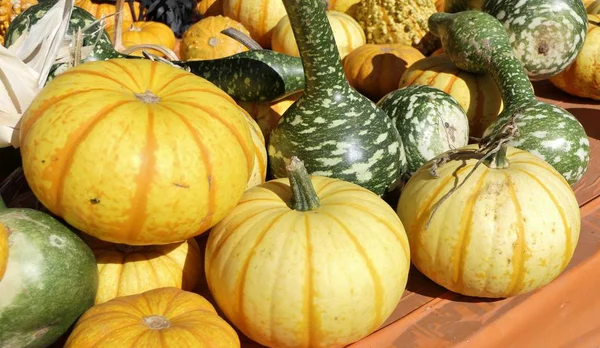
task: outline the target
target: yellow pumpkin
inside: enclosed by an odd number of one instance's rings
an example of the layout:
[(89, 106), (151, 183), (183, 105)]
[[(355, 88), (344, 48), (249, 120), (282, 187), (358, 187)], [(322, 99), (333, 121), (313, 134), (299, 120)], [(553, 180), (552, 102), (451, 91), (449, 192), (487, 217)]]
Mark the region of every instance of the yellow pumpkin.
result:
[(6, 35), (8, 28), (10, 24), (14, 19), (18, 15), (33, 5), (37, 4), (37, 0), (0, 0), (0, 45), (4, 45), (4, 36)]
[(282, 18), (287, 15), (285, 8), (281, 0), (223, 0), (223, 12), (224, 16), (231, 18), (239, 22), (249, 31), (252, 38), (256, 41), (264, 48), (270, 48), (271, 44), (271, 37), (273, 29)]
[(588, 32), (582, 49), (574, 62), (568, 68), (557, 75), (550, 78), (552, 84), (565, 92), (575, 96), (600, 100), (600, 26), (600, 16), (588, 14)]
[[(76, 0), (74, 5), (83, 9), (91, 13), (95, 18), (100, 19), (105, 17), (105, 26), (114, 26), (115, 20), (115, 16), (113, 15), (116, 11), (115, 2), (112, 3), (100, 0)], [(131, 8), (128, 2), (124, 4), (121, 14), (124, 22), (133, 22), (134, 18), (132, 15)], [(138, 1), (133, 1), (133, 8), (136, 16), (140, 16), (140, 5)]]
[(0, 224), (0, 280), (2, 279), (6, 271), (9, 251), (8, 232), (7, 228), (2, 224)]
[[(333, 11), (327, 11), (327, 16), (332, 29), (337, 47), (342, 59), (355, 49), (365, 44), (366, 40), (365, 35), (360, 25), (350, 16), (341, 12)], [(293, 56), (299, 57), (299, 52), (290, 23), (288, 16), (284, 16), (279, 22), (273, 30), (273, 34), (271, 40), (271, 44), (272, 50)]]
[(224, 219), (212, 229), (207, 242), (205, 261), (205, 271), (209, 288), (219, 307), (234, 325), (252, 340), (269, 347), (341, 347), (360, 339), (378, 329), (397, 305), (406, 285), (410, 261), (409, 249), (403, 226), (391, 207), (375, 194), (355, 184), (331, 178), (318, 176), (309, 177), (304, 167), (295, 157), (288, 167), (291, 179), (276, 179), (246, 191), (238, 206)]
[[(133, 22), (124, 22), (123, 21), (122, 43), (125, 48), (137, 45), (157, 45), (165, 47), (171, 50), (175, 50), (176, 40), (175, 35), (171, 28), (165, 24), (158, 22), (145, 21)], [(106, 30), (111, 40), (114, 40), (115, 25), (106, 26)], [(151, 49), (147, 49), (148, 52), (162, 57), (164, 56), (161, 52)], [(143, 56), (141, 50), (137, 50), (129, 54), (136, 56)]]
[(265, 139), (259, 126), (255, 120), (249, 115), (247, 111), (240, 107), (241, 110), (246, 117), (250, 127), (254, 148), (255, 156), (254, 167), (249, 180), (246, 186), (246, 190), (257, 185), (264, 183), (266, 179), (268, 155), (266, 149)]
[(470, 136), (481, 137), (486, 128), (496, 119), (498, 114), (504, 109), (500, 93), (496, 84), (490, 75), (468, 73), (460, 69), (444, 54), (424, 58), (414, 63), (406, 70), (401, 79), (398, 87), (402, 88), (411, 85), (426, 85), (440, 89), (454, 97), (466, 112), (469, 122)]
[(123, 244), (116, 244), (102, 241), (83, 234), (82, 238), (94, 253), (98, 268), (99, 279), (98, 290), (95, 300), (96, 304), (103, 303), (117, 297), (139, 294), (146, 291), (163, 287), (174, 287), (186, 290), (193, 290), (201, 275), (201, 269), (203, 265), (202, 254), (196, 241), (192, 238), (183, 242), (164, 245), (138, 246), (131, 246)]
[(223, 0), (199, 0), (196, 6), (196, 11), (201, 14), (205, 18), (211, 16), (217, 16), (223, 14)]
[(444, 12), (445, 4), (445, 0), (435, 0), (435, 6), (437, 11), (440, 12)]
[(347, 13), (350, 14), (354, 5), (358, 4), (361, 0), (326, 0), (327, 4), (327, 9), (329, 10)]
[(113, 59), (105, 61), (91, 62), (69, 69), (52, 80), (36, 97), (22, 118), (20, 143), (24, 174), (33, 192), (43, 205), (78, 229), (101, 240), (130, 245), (167, 244), (186, 240), (207, 230), (221, 219), (236, 205), (246, 186), (254, 164), (253, 144), (247, 120), (233, 99), (216, 86), (193, 74), (166, 64), (143, 59)]
[(93, 306), (80, 317), (65, 344), (65, 348), (101, 348), (150, 347), (161, 348), (166, 347), (225, 348), (237, 348), (241, 347), (238, 335), (232, 327), (218, 315), (213, 305), (200, 295), (171, 287), (165, 287), (130, 296), (119, 297), (104, 303)]
[(390, 92), (398, 89), (398, 85), (403, 74), (409, 66), (425, 57), (420, 51), (410, 46), (399, 44), (366, 44), (357, 48), (344, 58), (343, 65), (346, 77), (352, 87), (364, 95), (375, 101), (377, 101)]
[[(488, 163), (481, 164), (465, 183), (440, 204), (442, 197), (465, 178), (474, 169), (477, 159), (456, 159), (440, 165), (436, 170), (438, 177), (434, 177), (430, 171), (435, 160), (430, 161), (414, 174), (403, 189), (397, 208), (397, 212), (405, 226), (410, 241), (412, 262), (425, 275), (447, 289), (468, 296), (502, 298), (530, 292), (550, 282), (564, 270), (572, 257), (580, 233), (580, 211), (573, 191), (563, 177), (550, 165), (531, 153), (509, 147), (506, 154), (500, 153)], [(466, 149), (474, 150), (479, 145), (469, 145)]]
[(206, 60), (222, 58), (249, 50), (245, 45), (230, 37), (220, 32), (227, 28), (234, 28), (246, 35), (250, 35), (247, 29), (240, 23), (227, 17), (218, 15), (204, 18), (194, 24), (183, 34), (181, 42), (181, 60)]
[(268, 143), (271, 131), (276, 127), (282, 115), (300, 96), (303, 92), (298, 92), (277, 101), (271, 102), (248, 102), (238, 101), (238, 104), (248, 112), (251, 117), (255, 120), (260, 128), (265, 139), (265, 143)]

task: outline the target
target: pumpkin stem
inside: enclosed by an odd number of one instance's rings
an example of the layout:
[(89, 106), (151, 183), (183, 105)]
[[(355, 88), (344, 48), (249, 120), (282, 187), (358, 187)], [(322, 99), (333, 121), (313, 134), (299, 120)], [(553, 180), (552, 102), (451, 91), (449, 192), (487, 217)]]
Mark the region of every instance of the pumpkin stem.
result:
[(170, 323), (168, 319), (166, 317), (158, 315), (150, 315), (152, 316), (147, 316), (142, 318), (143, 321), (145, 325), (149, 328), (153, 330), (160, 330), (165, 329), (170, 327)]
[(313, 186), (309, 175), (302, 161), (294, 155), (286, 166), (288, 176), (292, 190), (292, 209), (299, 211), (309, 211), (318, 208), (320, 205), (319, 199)]
[(134, 93), (134, 96), (139, 100), (147, 104), (156, 104), (160, 102), (160, 97), (157, 96), (153, 93), (147, 90), (148, 91), (146, 91), (142, 93)]
[(260, 44), (251, 38), (240, 31), (234, 28), (229, 27), (221, 31), (221, 33), (232, 38), (241, 43), (251, 50), (261, 50), (264, 48)]

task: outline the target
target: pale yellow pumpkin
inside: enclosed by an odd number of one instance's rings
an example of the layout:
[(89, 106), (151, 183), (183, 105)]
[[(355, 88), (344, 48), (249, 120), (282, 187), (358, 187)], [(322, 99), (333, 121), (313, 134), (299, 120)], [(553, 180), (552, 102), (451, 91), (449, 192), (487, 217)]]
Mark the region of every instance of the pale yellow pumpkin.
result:
[[(337, 47), (341, 58), (343, 58), (355, 49), (365, 44), (366, 40), (364, 32), (361, 26), (350, 16), (341, 12), (333, 11), (327, 11), (327, 16), (332, 29)], [(294, 56), (299, 57), (299, 52), (290, 23), (288, 16), (284, 16), (274, 28), (271, 40), (271, 46), (272, 50)]]
[(205, 18), (197, 22), (188, 28), (182, 37), (181, 44), (181, 60), (206, 60), (223, 58), (229, 56), (248, 50), (245, 45), (230, 37), (220, 32), (228, 28), (234, 28), (246, 35), (250, 35), (247, 29), (240, 23), (230, 18), (219, 15)]
[(254, 147), (255, 157), (254, 166), (252, 173), (246, 186), (246, 190), (257, 185), (264, 183), (266, 179), (268, 155), (267, 154), (265, 140), (261, 129), (255, 120), (249, 114), (246, 110), (240, 107), (241, 112), (245, 115), (250, 127)]
[[(424, 274), (437, 283), (452, 291), (469, 296), (501, 298), (530, 292), (543, 286), (557, 277), (569, 263), (577, 244), (580, 231), (580, 210), (573, 191), (563, 177), (550, 165), (531, 153), (508, 147), (506, 157), (500, 155), (489, 164), (481, 164), (468, 180), (441, 204), (440, 199), (453, 187), (464, 180), (476, 163), (477, 159), (453, 160), (439, 166), (436, 170), (438, 177), (431, 175), (432, 160), (415, 173), (404, 187), (397, 208), (397, 212), (405, 226), (410, 243), (412, 263)], [(471, 145), (463, 149), (476, 149), (478, 145)], [(505, 158), (509, 167), (502, 166)]]
[(426, 85), (437, 88), (451, 95), (463, 108), (466, 112), (469, 122), (470, 136), (481, 137), (486, 128), (496, 119), (498, 114), (504, 109), (500, 93), (496, 84), (490, 75), (469, 73), (459, 69), (445, 54), (441, 54), (423, 59), (414, 63), (406, 70), (401, 79), (398, 87), (400, 88), (411, 85)]
[(193, 238), (183, 242), (163, 245), (135, 246), (105, 242), (89, 236), (82, 234), (82, 238), (94, 253), (98, 268), (99, 280), (98, 289), (95, 300), (96, 304), (103, 303), (117, 297), (139, 294), (149, 290), (165, 287), (174, 287), (186, 290), (193, 290), (200, 278), (203, 265), (202, 254), (196, 242)]
[(550, 82), (557, 87), (565, 92), (575, 96), (600, 100), (600, 26), (600, 16), (596, 15), (588, 14), (588, 32), (582, 49), (574, 62), (568, 68), (557, 75), (550, 78)]
[(288, 179), (277, 179), (247, 190), (239, 203), (210, 233), (206, 246), (205, 268), (208, 285), (219, 307), (235, 326), (254, 341), (269, 347), (341, 347), (360, 339), (378, 329), (397, 305), (406, 285), (410, 261), (409, 248), (403, 227), (393, 210), (377, 195), (355, 184), (326, 177), (316, 176), (311, 177), (293, 161), (290, 166), (293, 190)]
[(273, 29), (281, 19), (287, 14), (284, 6), (282, 0), (223, 0), (223, 14), (228, 17), (240, 22), (250, 33), (251, 37), (256, 41), (264, 48), (270, 48), (271, 44), (271, 37)]

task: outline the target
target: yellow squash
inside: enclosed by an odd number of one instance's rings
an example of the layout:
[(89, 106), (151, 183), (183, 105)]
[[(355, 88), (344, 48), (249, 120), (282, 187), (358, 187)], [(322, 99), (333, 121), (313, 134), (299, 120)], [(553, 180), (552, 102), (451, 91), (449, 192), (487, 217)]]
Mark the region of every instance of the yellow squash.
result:
[(248, 36), (250, 35), (246, 28), (238, 22), (229, 18), (220, 15), (207, 17), (197, 22), (188, 28), (182, 37), (181, 44), (181, 60), (205, 60), (222, 58), (249, 50), (245, 45), (230, 37), (220, 32), (227, 28), (234, 28)]
[[(124, 22), (123, 21), (122, 43), (125, 48), (138, 45), (157, 45), (165, 47), (171, 50), (174, 50), (176, 45), (176, 38), (174, 33), (169, 26), (159, 22), (146, 21), (130, 22)], [(106, 26), (106, 30), (111, 40), (115, 39), (114, 38), (115, 25)], [(147, 49), (148, 52), (159, 56), (164, 56), (161, 52), (151, 49)], [(129, 53), (132, 55), (141, 57), (143, 55), (140, 50)]]
[(82, 64), (63, 73), (50, 82), (34, 100), (22, 118), (20, 142), (24, 173), (35, 195), (49, 210), (80, 230), (101, 240), (130, 245), (167, 244), (186, 240), (207, 230), (223, 218), (238, 202), (247, 184), (254, 165), (255, 152), (247, 119), (234, 100), (213, 84), (193, 74), (166, 64), (143, 59), (114, 59)]
[(286, 11), (284, 6), (282, 0), (223, 0), (223, 15), (227, 17), (231, 18), (240, 23), (248, 30), (252, 38), (260, 44), (264, 48), (270, 48), (273, 29), (276, 26), (280, 19), (286, 16)]

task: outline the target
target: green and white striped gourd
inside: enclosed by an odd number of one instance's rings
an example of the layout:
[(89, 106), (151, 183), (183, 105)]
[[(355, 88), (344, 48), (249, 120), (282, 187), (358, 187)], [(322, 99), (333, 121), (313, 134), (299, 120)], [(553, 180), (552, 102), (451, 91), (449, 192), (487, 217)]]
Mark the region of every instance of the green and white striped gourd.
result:
[(432, 15), (429, 20), (429, 27), (433, 34), (439, 36), (446, 53), (455, 64), (463, 70), (490, 74), (497, 84), (504, 103), (504, 109), (497, 119), (485, 132), (484, 136), (497, 132), (515, 115), (518, 134), (507, 144), (529, 152), (548, 162), (572, 185), (579, 181), (587, 169), (589, 162), (589, 140), (581, 123), (571, 114), (560, 107), (539, 101), (535, 96), (524, 68), (512, 52), (508, 35), (499, 21), (491, 15), (477, 11), (466, 11), (453, 14), (439, 13)]
[(411, 175), (429, 160), (451, 149), (459, 148), (467, 145), (469, 140), (469, 122), (464, 110), (452, 96), (436, 88), (423, 85), (411, 85), (389, 93), (376, 104), (386, 112), (393, 122), (400, 135), (405, 150), (408, 174)]
[(307, 169), (310, 174), (332, 177), (357, 184), (370, 190), (379, 195), (384, 194), (401, 175), (405, 166), (405, 155), (398, 133), (388, 116), (371, 101), (350, 87), (343, 70), (339, 54), (330, 25), (326, 16), (326, 8), (321, 0), (283, 0), (288, 15), (303, 64), (305, 80), (305, 88), (303, 94), (283, 115), (279, 123), (271, 133), (268, 149), (271, 170), (273, 175), (278, 178), (286, 177), (286, 164), (294, 155), (303, 160)]

